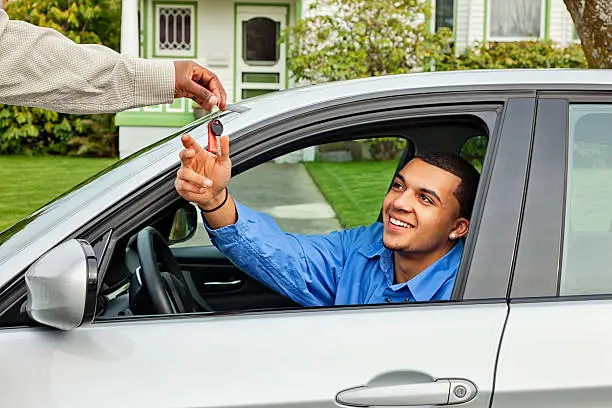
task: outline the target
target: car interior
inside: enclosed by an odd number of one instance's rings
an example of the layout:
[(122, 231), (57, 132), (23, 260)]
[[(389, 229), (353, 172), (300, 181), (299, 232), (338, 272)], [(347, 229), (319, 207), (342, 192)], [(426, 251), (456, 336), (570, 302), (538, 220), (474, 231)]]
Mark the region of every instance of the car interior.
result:
[[(176, 199), (145, 222), (119, 238), (115, 244), (106, 267), (102, 272), (103, 280), (100, 284), (96, 319), (112, 319), (129, 316), (183, 313), (230, 313), (255, 310), (300, 308), (298, 304), (266, 287), (237, 268), (212, 245), (180, 247), (172, 245), (190, 239), (198, 229), (203, 230), (196, 207), (176, 195)], [(455, 115), (443, 118), (394, 121), (364, 126), (350, 127), (328, 132), (322, 136), (327, 143), (385, 137), (396, 137), (406, 141), (405, 147), (397, 157), (396, 171), (399, 171), (418, 151), (446, 151), (461, 155), (479, 167), (483, 162), (489, 134), (489, 130), (481, 119), (472, 115)], [(286, 148), (273, 154), (279, 156), (288, 152)], [(390, 174), (388, 180), (390, 187), (394, 175)], [(304, 148), (302, 144), (292, 149)]]

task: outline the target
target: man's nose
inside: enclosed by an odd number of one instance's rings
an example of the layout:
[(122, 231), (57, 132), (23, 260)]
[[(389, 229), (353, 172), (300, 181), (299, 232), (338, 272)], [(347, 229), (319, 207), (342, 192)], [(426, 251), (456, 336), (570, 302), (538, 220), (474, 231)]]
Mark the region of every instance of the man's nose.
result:
[(414, 209), (414, 195), (408, 191), (404, 191), (402, 194), (395, 198), (393, 204), (397, 209), (409, 212), (412, 212)]

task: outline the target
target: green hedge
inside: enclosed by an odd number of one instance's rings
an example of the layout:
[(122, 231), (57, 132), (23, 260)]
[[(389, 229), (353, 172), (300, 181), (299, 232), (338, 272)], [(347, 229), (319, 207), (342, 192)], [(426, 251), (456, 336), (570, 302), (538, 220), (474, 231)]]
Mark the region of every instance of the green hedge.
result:
[[(0, 105), (0, 154), (63, 155), (73, 155), (113, 157), (117, 156), (117, 147), (118, 133), (114, 123), (114, 115), (67, 115), (42, 109)], [(7, 3), (6, 10), (11, 19), (24, 21), (40, 26), (54, 28), (76, 42), (103, 44), (115, 50), (119, 49), (121, 5), (120, 0), (47, 0), (43, 2), (35, 0), (16, 0)]]
[(437, 50), (443, 50), (428, 55), (432, 69), (440, 71), (479, 69), (509, 69), (532, 68), (587, 68), (587, 62), (580, 44), (573, 44), (563, 47), (551, 41), (520, 41), (522, 42), (477, 43), (461, 52), (457, 53), (450, 47), (446, 49), (440, 46)]

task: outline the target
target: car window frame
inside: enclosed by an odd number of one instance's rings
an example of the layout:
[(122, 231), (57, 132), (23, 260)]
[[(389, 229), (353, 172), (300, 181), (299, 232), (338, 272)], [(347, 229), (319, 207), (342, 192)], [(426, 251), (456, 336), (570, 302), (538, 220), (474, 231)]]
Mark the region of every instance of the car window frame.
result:
[[(300, 140), (317, 133), (331, 126), (341, 126), (347, 123), (354, 124), (355, 116), (364, 121), (384, 118), (392, 118), (410, 112), (411, 116), (441, 115), (445, 112), (463, 113), (487, 108), (498, 113), (497, 120), (491, 131), (484, 168), (492, 171), (495, 165), (494, 156), (500, 148), (497, 144), (500, 109), (507, 105), (510, 100), (530, 101), (534, 99), (536, 93), (531, 90), (515, 90), (511, 91), (488, 91), (447, 93), (441, 94), (393, 96), (372, 101), (353, 101), (334, 106), (334, 110), (318, 109), (312, 113), (305, 112), (301, 118), (309, 121), (307, 125), (300, 120), (285, 118), (276, 123), (260, 123), (235, 134), (232, 140), (234, 150), (232, 156), (234, 167), (238, 172), (269, 159), (270, 152), (275, 151), (276, 155), (286, 146), (294, 143), (299, 144)], [(136, 192), (93, 220), (76, 235), (91, 242), (109, 230), (113, 232), (109, 240), (106, 254), (112, 253), (113, 245), (121, 234), (139, 223), (143, 223), (162, 208), (180, 198), (174, 188), (174, 178), (178, 165), (178, 161), (176, 167), (161, 175), (145, 189)], [(464, 302), (472, 300), (505, 301), (509, 279), (508, 267), (499, 267), (501, 277), (495, 284), (502, 284), (494, 296), (486, 295), (492, 293), (490, 285), (479, 285), (478, 289), (470, 290), (470, 285), (474, 284), (474, 279), (459, 279), (453, 294), (455, 300)], [(488, 189), (488, 175), (483, 177), (479, 191), (479, 196), (483, 197)], [(109, 256), (105, 256), (100, 263), (101, 272), (108, 266)], [(258, 133), (262, 135), (259, 141), (247, 138), (248, 133)], [(469, 262), (466, 262), (462, 273), (468, 277)], [(133, 318), (164, 318), (159, 316), (137, 316)], [(491, 272), (482, 272), (477, 275), (491, 277)], [(460, 298), (463, 291), (470, 294), (469, 298)], [(376, 305), (376, 307), (390, 307), (394, 305)], [(415, 306), (420, 304), (405, 304), (403, 306)], [(439, 303), (431, 302), (424, 305), (434, 305)], [(469, 241), (465, 248), (470, 248)], [(99, 281), (103, 280), (102, 272)], [(121, 318), (112, 321), (127, 319)]]
[[(516, 265), (512, 277), (510, 299), (514, 303), (559, 301), (612, 298), (612, 294), (576, 294), (561, 296), (559, 292), (561, 283), (567, 192), (569, 133), (569, 108), (571, 104), (581, 103), (596, 104), (612, 104), (612, 93), (608, 91), (572, 91), (541, 91), (538, 96), (538, 113), (536, 126), (524, 212)], [(559, 138), (558, 134), (562, 134), (562, 144)], [(533, 223), (537, 218), (538, 224)]]

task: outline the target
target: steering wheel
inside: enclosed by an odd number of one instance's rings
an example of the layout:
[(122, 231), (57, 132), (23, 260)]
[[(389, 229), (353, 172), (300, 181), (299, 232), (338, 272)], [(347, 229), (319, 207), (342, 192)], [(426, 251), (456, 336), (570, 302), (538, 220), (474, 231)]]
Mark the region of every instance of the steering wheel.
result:
[[(145, 289), (150, 295), (151, 302), (158, 313), (165, 314), (188, 313), (197, 311), (194, 301), (188, 290), (188, 285), (184, 278), (179, 264), (164, 239), (158, 231), (151, 227), (146, 227), (137, 234), (136, 241), (137, 252), (140, 260), (140, 273)], [(165, 272), (161, 272), (158, 262), (162, 265)]]

